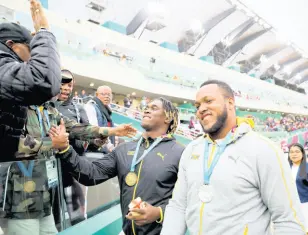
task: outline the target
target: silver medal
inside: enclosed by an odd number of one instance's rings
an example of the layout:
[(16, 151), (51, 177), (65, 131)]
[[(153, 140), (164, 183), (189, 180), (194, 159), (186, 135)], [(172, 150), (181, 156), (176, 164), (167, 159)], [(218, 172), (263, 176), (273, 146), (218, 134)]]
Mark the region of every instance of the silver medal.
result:
[(198, 194), (201, 201), (205, 203), (208, 203), (212, 201), (214, 195), (213, 192), (213, 187), (210, 185), (202, 185), (199, 190), (199, 193)]

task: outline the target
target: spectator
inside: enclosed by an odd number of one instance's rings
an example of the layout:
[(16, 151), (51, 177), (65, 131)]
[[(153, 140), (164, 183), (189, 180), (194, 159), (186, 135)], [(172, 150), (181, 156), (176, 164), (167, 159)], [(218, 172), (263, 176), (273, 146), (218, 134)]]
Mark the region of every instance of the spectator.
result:
[(140, 103), (140, 110), (143, 111), (147, 105), (148, 101), (147, 103), (147, 99), (144, 95), (144, 97), (142, 97), (142, 99)]
[(13, 23), (4, 23), (0, 24), (0, 98), (0, 142), (1, 154), (0, 161), (12, 161), (18, 148), (19, 139), (24, 127), (26, 120), (27, 107), (30, 105), (38, 105), (50, 100), (53, 96), (57, 95), (60, 89), (60, 64), (55, 37), (49, 30), (48, 22), (45, 16), (44, 11), (39, 2), (35, 0), (31, 0), (31, 12), (34, 26), (36, 33), (33, 39), (30, 32), (23, 26)]
[[(36, 161), (32, 160), (15, 162), (9, 167), (5, 186), (7, 194), (5, 205), (1, 205), (5, 210), (8, 221), (8, 234), (19, 234), (26, 235), (31, 234), (35, 231), (40, 231), (40, 235), (51, 235), (56, 234), (55, 221), (51, 211), (53, 203), (58, 202), (54, 197), (58, 182), (57, 169), (49, 166), (55, 166), (55, 160), (51, 158), (56, 152), (68, 150), (69, 146), (68, 135), (70, 139), (77, 139), (85, 141), (92, 139), (99, 138), (103, 141), (110, 135), (132, 136), (136, 130), (128, 125), (121, 125), (114, 128), (109, 128), (93, 126), (86, 124), (79, 124), (75, 121), (61, 115), (51, 102), (47, 102), (41, 106), (29, 106), (27, 113), (27, 122), (24, 128), (25, 136), (20, 138), (18, 155), (27, 157), (33, 159), (37, 158), (41, 160)], [(52, 135), (55, 131), (54, 125), (60, 125), (59, 130), (65, 130), (62, 135)], [(59, 147), (60, 143), (66, 145), (67, 149)], [(25, 194), (26, 200), (32, 203), (25, 203)], [(66, 211), (64, 207), (60, 210)]]
[[(72, 73), (68, 70), (62, 70), (62, 82), (61, 91), (58, 97), (61, 105), (57, 107), (60, 113), (78, 123), (85, 124), (89, 123), (87, 115), (82, 105), (74, 103), (72, 100), (73, 97), (72, 94), (74, 83), (74, 77)], [(64, 194), (67, 205), (69, 216), (70, 214), (71, 223), (74, 223), (73, 219), (78, 216), (83, 217), (85, 208), (85, 198), (82, 189), (80, 185), (64, 168), (62, 172), (62, 178), (64, 189)], [(88, 145), (88, 142), (83, 141), (75, 139), (70, 139), (70, 143), (75, 150), (79, 155), (83, 155)], [(60, 222), (60, 218), (54, 218), (59, 220), (56, 222)]]
[[(61, 91), (57, 99), (61, 102), (60, 103), (57, 108), (61, 114), (77, 122), (78, 123), (84, 124), (88, 124), (89, 122), (88, 117), (85, 110), (82, 105), (77, 104), (72, 101), (72, 92), (74, 84), (74, 78), (72, 73), (68, 70), (62, 70), (62, 82)], [(83, 155), (86, 146), (84, 142), (80, 141), (70, 140), (70, 144), (74, 147), (78, 154)]]
[(132, 100), (131, 99), (130, 94), (126, 94), (128, 95), (124, 98), (124, 107), (126, 108), (130, 108), (132, 104)]
[(290, 150), (289, 152), (288, 159), (292, 172), (293, 179), (295, 182), (299, 196), (301, 204), (301, 210), (304, 216), (305, 220), (306, 231), (308, 234), (308, 180), (308, 174), (307, 176), (308, 166), (305, 151), (302, 145), (301, 145), (297, 143), (290, 146)]
[(191, 116), (191, 117), (188, 128), (191, 129), (195, 129), (195, 116)]
[(87, 97), (86, 92), (85, 90), (82, 90), (80, 98), (82, 98), (82, 99)]
[[(113, 127), (114, 125), (113, 121), (112, 120), (112, 112), (110, 106), (109, 108), (112, 98), (112, 91), (110, 87), (106, 86), (101, 86), (97, 88), (96, 96), (85, 105), (85, 109), (89, 119), (89, 121), (92, 125), (96, 125), (102, 127)], [(115, 142), (115, 138), (116, 137), (112, 136), (109, 138), (110, 142), (110, 143), (101, 150), (103, 153), (107, 153), (111, 151), (114, 147)], [(96, 151), (95, 149), (89, 148), (89, 150), (93, 150), (95, 153)]]

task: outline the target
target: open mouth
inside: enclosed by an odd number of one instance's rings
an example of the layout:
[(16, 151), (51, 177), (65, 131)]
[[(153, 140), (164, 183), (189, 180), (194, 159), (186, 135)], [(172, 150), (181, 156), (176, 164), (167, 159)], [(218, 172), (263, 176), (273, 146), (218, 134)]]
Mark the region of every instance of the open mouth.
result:
[(63, 97), (68, 97), (69, 95), (69, 93), (61, 93), (60, 95)]
[(142, 117), (144, 118), (142, 119), (151, 119), (151, 117), (146, 115)]

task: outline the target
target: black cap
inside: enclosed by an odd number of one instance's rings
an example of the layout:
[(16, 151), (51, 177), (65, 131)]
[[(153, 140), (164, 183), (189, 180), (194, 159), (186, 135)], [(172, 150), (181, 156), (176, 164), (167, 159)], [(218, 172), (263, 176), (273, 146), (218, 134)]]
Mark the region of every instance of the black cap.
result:
[(73, 79), (74, 81), (74, 77), (73, 75), (69, 70), (63, 69), (61, 70), (62, 82), (61, 80), (62, 84), (70, 83)]
[(30, 44), (30, 43), (32, 39), (31, 33), (29, 30), (22, 26), (18, 24), (14, 23), (1, 23), (0, 26), (0, 42), (4, 43), (9, 40), (20, 43), (25, 43)]

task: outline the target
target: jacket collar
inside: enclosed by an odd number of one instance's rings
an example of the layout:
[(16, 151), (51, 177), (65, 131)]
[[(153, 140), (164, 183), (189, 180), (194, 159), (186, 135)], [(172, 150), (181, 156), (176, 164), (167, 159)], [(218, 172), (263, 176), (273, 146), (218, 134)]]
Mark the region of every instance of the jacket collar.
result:
[(59, 101), (57, 102), (61, 102), (62, 107), (63, 106), (67, 106), (72, 104), (73, 94), (71, 94), (69, 98), (65, 101)]
[(54, 109), (56, 107), (54, 102), (49, 101), (47, 102), (46, 102), (43, 104), (39, 106), (31, 105), (30, 104), (29, 109), (36, 111), (36, 107), (38, 107), (43, 106), (45, 110), (46, 108), (49, 114), (53, 108)]
[[(170, 141), (175, 140), (175, 137), (171, 134), (168, 134), (161, 136), (162, 137), (162, 141), (160, 142), (166, 142)], [(143, 139), (142, 142), (143, 143), (150, 143), (150, 144), (154, 142), (157, 139), (155, 138), (150, 138), (152, 137), (145, 138), (141, 136), (139, 139), (136, 140), (136, 142), (140, 140), (141, 137)]]

